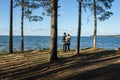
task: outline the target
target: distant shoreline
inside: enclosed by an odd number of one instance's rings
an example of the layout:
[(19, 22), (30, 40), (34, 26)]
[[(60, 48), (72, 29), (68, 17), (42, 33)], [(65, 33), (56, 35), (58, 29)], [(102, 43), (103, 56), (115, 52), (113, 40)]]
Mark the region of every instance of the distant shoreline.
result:
[(120, 37), (120, 35), (96, 35), (99, 36), (110, 37)]

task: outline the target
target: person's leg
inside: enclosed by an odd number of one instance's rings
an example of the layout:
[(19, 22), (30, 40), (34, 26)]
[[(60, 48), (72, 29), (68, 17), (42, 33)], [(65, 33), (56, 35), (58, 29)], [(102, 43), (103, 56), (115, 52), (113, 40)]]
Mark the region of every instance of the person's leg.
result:
[(67, 44), (65, 44), (65, 52), (67, 52)]
[(69, 43), (67, 43), (67, 52), (69, 51), (69, 47), (68, 49)]
[(63, 52), (65, 52), (65, 44), (63, 44)]
[(68, 51), (70, 51), (70, 43), (68, 43)]

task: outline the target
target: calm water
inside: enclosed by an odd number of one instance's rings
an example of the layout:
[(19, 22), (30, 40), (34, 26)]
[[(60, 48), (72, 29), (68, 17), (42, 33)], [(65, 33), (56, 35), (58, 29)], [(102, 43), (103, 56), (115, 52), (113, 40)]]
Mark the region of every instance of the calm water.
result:
[[(50, 44), (50, 37), (48, 36), (25, 36), (24, 38), (25, 50), (30, 50), (41, 49), (45, 49), (49, 48)], [(110, 37), (101, 36), (97, 37), (97, 47), (102, 48), (108, 49), (112, 50), (110, 49), (116, 49), (114, 48), (120, 47), (120, 37)], [(0, 51), (3, 51), (8, 52), (9, 44), (8, 46), (9, 42), (9, 37), (7, 36), (0, 36)], [(85, 48), (93, 46), (92, 45), (92, 39), (94, 38), (90, 37), (82, 37), (81, 40), (81, 48)], [(19, 51), (20, 49), (20, 36), (14, 36), (13, 42), (14, 42), (13, 44), (15, 52), (16, 50)], [(77, 37), (72, 37), (71, 43), (71, 47), (72, 49), (76, 49), (76, 45)], [(62, 37), (58, 37), (58, 49), (62, 49)]]

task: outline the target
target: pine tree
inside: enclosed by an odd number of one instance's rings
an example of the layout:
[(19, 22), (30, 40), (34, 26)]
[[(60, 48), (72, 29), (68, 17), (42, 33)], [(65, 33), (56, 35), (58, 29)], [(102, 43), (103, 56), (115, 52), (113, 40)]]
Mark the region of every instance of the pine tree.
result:
[(10, 0), (10, 25), (9, 38), (9, 53), (13, 53), (13, 0)]
[(94, 16), (94, 27), (93, 40), (93, 48), (97, 48), (96, 47), (97, 38), (96, 40), (97, 34), (97, 21), (99, 18), (99, 21), (105, 21), (106, 19), (110, 19), (108, 18), (114, 14), (110, 11), (109, 11), (112, 6), (112, 2), (115, 0), (86, 0), (87, 4), (86, 3), (85, 7), (88, 8), (93, 12)]
[(51, 30), (50, 43), (50, 55), (51, 53), (50, 61), (52, 62), (56, 62), (57, 60), (57, 20), (58, 6), (58, 0), (51, 0), (51, 6), (52, 4), (51, 9)]
[(77, 54), (79, 54), (80, 50), (80, 42), (81, 30), (81, 20), (82, 8), (82, 0), (78, 0), (79, 7), (78, 10), (78, 28), (77, 41)]

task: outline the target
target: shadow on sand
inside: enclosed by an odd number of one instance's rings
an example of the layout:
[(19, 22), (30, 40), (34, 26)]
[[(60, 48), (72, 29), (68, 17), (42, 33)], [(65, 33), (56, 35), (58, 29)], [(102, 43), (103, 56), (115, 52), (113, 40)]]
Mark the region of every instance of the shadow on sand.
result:
[[(30, 67), (16, 70), (14, 70), (11, 72), (10, 73), (14, 73), (12, 74), (7, 75), (8, 74), (9, 72), (3, 73), (0, 75), (5, 75), (7, 76), (1, 77), (3, 78), (7, 78), (12, 80), (14, 79), (31, 80), (41, 79), (46, 80), (54, 80), (49, 76), (56, 74), (56, 76), (58, 72), (60, 72), (70, 69), (68, 70), (82, 69), (82, 68), (87, 66), (94, 65), (96, 63), (102, 62), (114, 59), (120, 58), (120, 56), (110, 58), (106, 58), (98, 60), (97, 59), (103, 56), (110, 55), (118, 53), (117, 52), (113, 50), (109, 51), (105, 51), (93, 53), (89, 53), (77, 55), (71, 56), (73, 57), (64, 58), (60, 58), (58, 62), (54, 63), (46, 63), (35, 66)], [(115, 64), (111, 65), (108, 66), (104, 67), (103, 67), (96, 69), (83, 72), (75, 75), (62, 77), (57, 77), (57, 79), (55, 80), (111, 80), (115, 79), (116, 80), (120, 80), (119, 73), (120, 75), (120, 64)], [(91, 61), (92, 60), (94, 61)]]
[(115, 65), (111, 65), (97, 69), (84, 72), (73, 76), (70, 76), (66, 77), (60, 79), (62, 80), (120, 80), (120, 75), (119, 77), (120, 71), (120, 64), (113, 64)]

